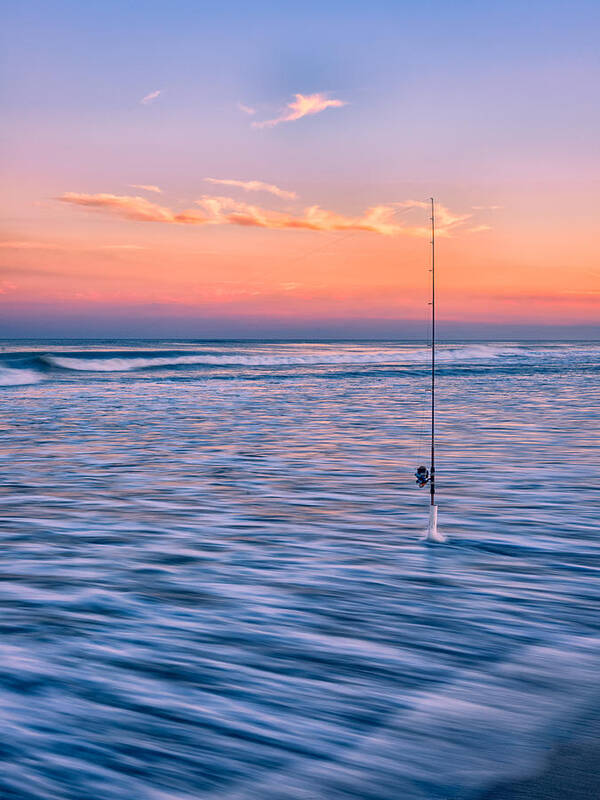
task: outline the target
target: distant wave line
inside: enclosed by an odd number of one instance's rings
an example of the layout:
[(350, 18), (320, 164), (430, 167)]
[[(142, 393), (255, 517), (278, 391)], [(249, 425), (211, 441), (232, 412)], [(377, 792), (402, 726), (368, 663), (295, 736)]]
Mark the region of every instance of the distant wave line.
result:
[[(62, 355), (54, 353), (30, 353), (27, 362), (17, 368), (13, 359), (4, 364), (0, 363), (0, 387), (35, 384), (49, 377), (53, 370), (80, 373), (124, 373), (161, 368), (193, 367), (212, 369), (232, 367), (230, 378), (236, 375), (235, 369), (281, 367), (356, 367), (361, 374), (370, 366), (377, 369), (388, 366), (394, 369), (410, 368), (414, 371), (429, 368), (430, 350), (424, 345), (408, 348), (404, 344), (397, 347), (384, 345), (378, 349), (365, 352), (351, 345), (332, 347), (320, 343), (292, 350), (293, 346), (254, 350), (243, 346), (238, 351), (228, 348), (221, 352), (198, 352), (130, 350), (123, 352), (89, 350)], [(578, 368), (600, 368), (598, 347), (557, 347), (542, 344), (534, 345), (515, 343), (454, 343), (441, 346), (437, 356), (439, 365), (446, 373), (451, 366), (462, 372), (488, 368), (501, 373), (535, 365), (543, 371), (551, 370), (559, 365), (561, 369)], [(334, 374), (341, 375), (337, 368)]]
[[(62, 369), (98, 372), (129, 371), (150, 368), (186, 365), (231, 366), (283, 366), (365, 364), (382, 364), (426, 363), (428, 356), (427, 347), (416, 351), (407, 353), (387, 352), (383, 351), (365, 354), (353, 353), (343, 353), (299, 355), (213, 355), (203, 354), (142, 357), (128, 357), (92, 358), (46, 355), (41, 358), (49, 364)], [(454, 349), (438, 352), (438, 359), (443, 362), (452, 362), (477, 359), (496, 358), (515, 354), (515, 350), (483, 345)]]

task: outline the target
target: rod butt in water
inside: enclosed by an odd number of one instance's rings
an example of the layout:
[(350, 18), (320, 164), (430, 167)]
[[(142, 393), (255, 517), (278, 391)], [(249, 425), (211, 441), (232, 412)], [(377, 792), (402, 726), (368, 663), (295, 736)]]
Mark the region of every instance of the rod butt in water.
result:
[(438, 505), (430, 505), (429, 522), (427, 532), (425, 538), (426, 541), (431, 542), (442, 543), (446, 541), (446, 537), (438, 530), (437, 522), (438, 514)]

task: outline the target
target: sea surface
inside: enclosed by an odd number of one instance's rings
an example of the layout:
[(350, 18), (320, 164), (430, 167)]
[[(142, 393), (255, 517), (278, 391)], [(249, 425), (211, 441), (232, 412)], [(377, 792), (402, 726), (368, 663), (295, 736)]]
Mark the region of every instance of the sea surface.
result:
[(428, 350), (424, 344), (376, 342), (7, 341), (0, 343), (0, 792), (2, 800), (437, 800), (478, 798), (497, 784), (537, 771), (551, 748), (569, 738), (590, 714), (600, 714), (600, 387), (600, 342), (444, 343), (439, 352), (438, 453), (439, 526), (449, 538), (445, 545), (424, 544), (428, 496), (414, 484), (414, 468), (428, 461)]

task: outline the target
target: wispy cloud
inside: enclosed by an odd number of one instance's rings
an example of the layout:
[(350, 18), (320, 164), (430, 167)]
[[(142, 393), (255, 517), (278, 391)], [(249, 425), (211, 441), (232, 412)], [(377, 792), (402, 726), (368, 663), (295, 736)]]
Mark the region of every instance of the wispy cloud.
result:
[[(435, 203), (436, 235), (448, 235), (456, 228), (461, 226), (472, 218), (472, 214), (468, 213), (460, 214), (452, 211), (440, 203)], [(430, 208), (430, 201), (409, 200), (400, 202), (394, 204), (397, 208), (407, 210), (412, 208), (421, 209), (429, 212)], [(430, 225), (422, 225), (413, 230), (420, 235), (430, 235)]]
[(162, 93), (162, 90), (156, 90), (146, 95), (140, 100), (140, 104), (146, 105), (151, 103), (157, 99)]
[(600, 296), (600, 291), (596, 290), (584, 291), (529, 292), (525, 291), (522, 293), (499, 293), (490, 296), (495, 300), (515, 303), (521, 306), (525, 302), (533, 302), (557, 304), (590, 304), (596, 307)]
[(212, 224), (229, 224), (247, 227), (256, 227), (281, 230), (290, 229), (296, 230), (301, 229), (317, 231), (368, 231), (386, 235), (391, 235), (400, 232), (400, 228), (393, 220), (395, 209), (391, 206), (375, 206), (367, 209), (361, 217), (349, 217), (327, 210), (315, 205), (307, 208), (299, 215), (278, 212), (225, 197), (204, 196), (196, 202), (207, 214)]
[(17, 284), (13, 283), (12, 281), (2, 280), (0, 283), (0, 294), (5, 294), (18, 288)]
[(263, 192), (267, 192), (281, 198), (290, 199), (296, 198), (296, 192), (285, 190), (280, 188), (275, 185), (256, 180), (246, 181), (231, 179), (219, 179), (208, 177), (203, 180), (213, 184), (232, 186), (240, 188), (246, 191)]
[(33, 250), (54, 251), (67, 252), (107, 250), (124, 251), (133, 251), (146, 249), (144, 246), (135, 244), (108, 244), (96, 246), (91, 246), (87, 244), (83, 246), (73, 243), (63, 244), (28, 240), (0, 241), (0, 249), (23, 251)]
[(198, 225), (208, 222), (207, 218), (194, 210), (175, 212), (167, 208), (151, 202), (144, 198), (136, 196), (123, 196), (103, 193), (94, 195), (69, 192), (57, 198), (60, 202), (106, 212), (129, 219), (138, 221), (186, 224)]
[[(428, 203), (421, 201), (409, 201), (376, 205), (368, 208), (360, 216), (348, 216), (313, 205), (298, 213), (283, 213), (226, 197), (205, 195), (194, 203), (203, 210), (190, 209), (179, 212), (151, 202), (144, 198), (109, 194), (94, 194), (67, 193), (56, 199), (61, 202), (119, 216), (129, 220), (189, 225), (231, 225), (279, 230), (305, 230), (329, 232), (344, 231), (365, 231), (387, 236), (403, 235), (421, 237), (427, 237), (430, 233), (428, 225), (407, 225), (405, 218), (399, 219), (398, 212), (412, 208), (429, 209)], [(436, 207), (437, 231), (440, 236), (449, 235), (456, 229), (464, 229), (464, 224), (471, 218), (471, 214), (458, 214), (439, 204)]]
[(245, 113), (249, 115), (253, 115), (256, 113), (256, 109), (242, 103), (238, 103), (237, 105), (238, 109)]
[(135, 184), (129, 184), (130, 188), (136, 188), (148, 192), (158, 193), (162, 193), (161, 188), (155, 185)]
[(347, 104), (346, 102), (338, 99), (328, 99), (324, 93), (317, 93), (309, 95), (295, 94), (295, 100), (287, 104), (281, 115), (273, 119), (253, 122), (252, 126), (258, 128), (273, 127), (281, 123), (293, 121), (300, 119), (305, 116), (319, 113), (328, 108), (341, 107)]
[(474, 205), (471, 209), (478, 210), (499, 210), (505, 208), (501, 205)]
[(137, 251), (146, 250), (147, 248), (143, 246), (134, 244), (111, 244), (107, 245), (102, 245), (99, 249), (103, 250), (126, 251)]
[(52, 277), (65, 275), (66, 273), (62, 271), (51, 269), (28, 266), (12, 266), (0, 265), (0, 274), (5, 275), (14, 275), (19, 277), (30, 276)]
[(19, 250), (30, 250), (37, 249), (48, 250), (61, 249), (56, 244), (27, 240), (7, 240), (3, 241), (0, 241), (0, 249)]
[(475, 233), (484, 232), (488, 231), (492, 229), (490, 225), (483, 224), (472, 227), (471, 226), (468, 230), (469, 233)]

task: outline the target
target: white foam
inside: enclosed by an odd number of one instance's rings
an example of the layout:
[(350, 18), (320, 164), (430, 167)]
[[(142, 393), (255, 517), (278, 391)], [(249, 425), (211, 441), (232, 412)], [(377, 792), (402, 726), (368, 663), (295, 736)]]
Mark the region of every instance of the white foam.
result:
[(34, 384), (39, 382), (43, 379), (43, 375), (35, 370), (25, 369), (17, 369), (0, 366), (0, 386), (12, 386)]
[[(375, 364), (379, 365), (417, 363), (427, 365), (430, 355), (430, 348), (423, 347), (416, 349), (389, 349), (363, 353), (354, 348), (344, 349), (337, 348), (330, 352), (316, 351), (312, 348), (307, 352), (276, 354), (222, 354), (214, 355), (203, 353), (184, 355), (93, 358), (46, 355), (45, 360), (52, 365), (64, 369), (100, 372), (127, 371), (149, 368), (187, 365), (232, 366), (357, 365)], [(440, 348), (436, 355), (437, 360), (442, 363), (480, 360), (484, 361), (522, 353), (515, 348), (509, 348), (493, 345), (473, 345), (469, 346), (447, 346)]]
[[(241, 786), (223, 796), (230, 800), (252, 800), (261, 797), (295, 800), (372, 796), (372, 787), (378, 784), (378, 796), (387, 800), (441, 800), (455, 795), (453, 788), (461, 787), (463, 797), (474, 797), (501, 781), (522, 779), (536, 772), (555, 739), (557, 730), (563, 734), (576, 729), (578, 720), (597, 698), (598, 642), (591, 637), (561, 636), (557, 641), (523, 646), (510, 655), (509, 660), (465, 669), (450, 682), (404, 695), (400, 704), (390, 699), (390, 711), (381, 727), (370, 731), (352, 747), (340, 748), (335, 759), (307, 761), (301, 758), (290, 759), (281, 769), (271, 772), (258, 784)], [(543, 687), (551, 691), (550, 700)]]

